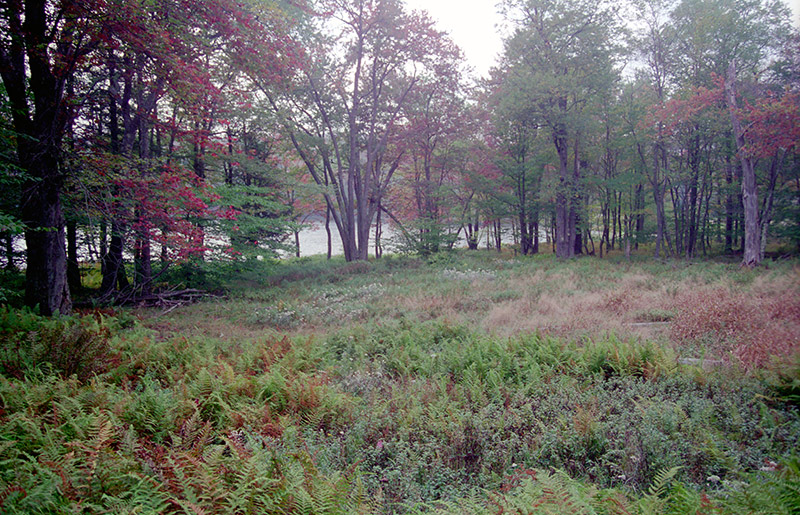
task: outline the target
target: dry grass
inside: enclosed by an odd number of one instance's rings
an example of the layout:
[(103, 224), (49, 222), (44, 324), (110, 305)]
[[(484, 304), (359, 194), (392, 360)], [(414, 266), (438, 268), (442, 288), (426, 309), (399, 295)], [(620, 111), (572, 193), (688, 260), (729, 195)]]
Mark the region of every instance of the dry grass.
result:
[[(495, 255), (487, 254), (462, 267), (462, 272), (423, 266), (391, 274), (376, 274), (362, 264), (334, 287), (342, 289), (328, 301), (319, 303), (320, 291), (330, 291), (331, 285), (286, 282), (271, 291), (272, 302), (235, 299), (184, 307), (164, 317), (153, 311), (141, 312), (148, 325), (166, 337), (172, 334), (199, 335), (227, 342), (258, 339), (268, 333), (319, 337), (343, 327), (398, 318), (420, 321), (441, 319), (502, 337), (537, 332), (572, 340), (593, 339), (610, 332), (623, 339), (645, 339), (673, 345), (682, 356), (730, 359), (746, 367), (762, 366), (774, 355), (785, 358), (800, 350), (800, 267), (764, 268), (751, 272), (724, 265), (674, 263), (661, 266), (614, 263), (586, 258), (570, 263), (520, 261), (510, 267), (493, 260)], [(288, 305), (305, 317), (288, 328), (249, 322), (247, 314), (271, 304)], [(368, 283), (384, 290), (364, 302), (357, 297)], [(336, 310), (334, 316), (315, 316), (322, 308)]]
[(725, 286), (682, 292), (675, 301), (676, 316), (671, 326), (670, 335), (677, 345), (701, 344), (714, 357), (733, 359), (746, 368), (763, 366), (774, 358), (789, 358), (800, 350), (800, 299), (797, 276), (778, 278), (758, 278), (749, 291), (738, 291)]
[[(587, 281), (573, 270), (568, 269), (547, 273), (541, 271), (517, 276), (499, 285), (481, 281), (466, 285), (461, 295), (442, 295), (435, 290), (427, 294), (424, 289), (392, 300), (406, 312), (412, 312), (421, 320), (442, 317), (501, 336), (537, 332), (575, 340), (613, 333), (622, 338), (653, 339), (674, 345), (683, 356), (733, 359), (746, 368), (764, 365), (772, 356), (789, 357), (800, 350), (800, 267), (787, 274), (765, 274), (756, 276), (749, 285), (743, 286), (727, 276), (712, 280), (693, 278), (674, 279), (634, 269), (613, 282)], [(492, 301), (496, 288), (506, 288), (503, 294), (508, 300)]]

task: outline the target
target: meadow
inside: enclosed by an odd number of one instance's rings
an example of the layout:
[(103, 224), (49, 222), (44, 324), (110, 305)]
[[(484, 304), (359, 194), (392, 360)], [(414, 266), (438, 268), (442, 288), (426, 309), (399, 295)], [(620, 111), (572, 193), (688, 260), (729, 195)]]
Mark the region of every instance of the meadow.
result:
[(771, 261), (756, 270), (723, 261), (667, 261), (582, 258), (562, 263), (550, 255), (523, 257), (508, 253), (456, 251), (427, 259), (392, 256), (364, 263), (312, 258), (234, 266), (206, 264), (172, 270), (169, 281), (218, 293), (190, 305), (85, 310), (78, 315), (49, 319), (8, 306), (0, 310), (0, 507), (2, 513), (225, 514), (297, 513), (500, 514), (691, 514), (796, 513), (800, 512), (800, 264), (795, 260)]

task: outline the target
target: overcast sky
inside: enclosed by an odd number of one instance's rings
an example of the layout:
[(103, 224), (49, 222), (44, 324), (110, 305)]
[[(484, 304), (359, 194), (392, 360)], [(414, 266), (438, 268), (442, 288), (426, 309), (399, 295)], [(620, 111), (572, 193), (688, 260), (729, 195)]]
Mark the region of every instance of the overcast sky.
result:
[(494, 65), (496, 56), (502, 51), (502, 40), (495, 26), (502, 21), (502, 17), (498, 14), (496, 6), (499, 0), (406, 0), (406, 4), (412, 9), (419, 10), (426, 10), (437, 23), (438, 28), (449, 33), (454, 41), (462, 50), (471, 66), (475, 68), (476, 74), (484, 76), (488, 74), (489, 68)]
[[(496, 57), (502, 50), (502, 40), (497, 27), (502, 21), (502, 17), (497, 13), (497, 4), (499, 0), (406, 0), (407, 5), (413, 9), (427, 10), (433, 19), (437, 20), (439, 29), (449, 32), (456, 44), (461, 48), (477, 75), (486, 76), (490, 67), (495, 64)], [(784, 0), (792, 8), (794, 25), (800, 28), (800, 0)]]

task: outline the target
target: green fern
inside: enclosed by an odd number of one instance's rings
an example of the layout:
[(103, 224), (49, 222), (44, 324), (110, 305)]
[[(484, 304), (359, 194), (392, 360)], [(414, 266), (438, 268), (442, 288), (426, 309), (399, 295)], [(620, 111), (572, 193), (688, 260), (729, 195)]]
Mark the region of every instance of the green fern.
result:
[(743, 513), (757, 515), (795, 515), (800, 514), (800, 457), (793, 456), (780, 462), (775, 470), (762, 474), (752, 476), (750, 482), (741, 490), (733, 492), (724, 500), (723, 505), (726, 513), (735, 514)]
[(164, 512), (168, 506), (164, 493), (160, 491), (154, 479), (149, 477), (141, 477), (131, 474), (118, 479), (127, 480), (127, 489), (115, 495), (103, 494), (101, 500), (106, 513), (124, 515), (156, 515)]
[(494, 495), (494, 503), (498, 509), (497, 513), (527, 515), (590, 515), (625, 514), (624, 502), (618, 501), (611, 501), (609, 496), (593, 487), (584, 485), (571, 479), (567, 474), (561, 471), (551, 474), (544, 471), (536, 471), (535, 479), (525, 478), (520, 487), (505, 495), (498, 497)]
[(639, 501), (638, 506), (642, 515), (655, 515), (664, 513), (669, 502), (669, 494), (672, 482), (681, 467), (677, 466), (667, 469), (661, 469), (656, 475), (646, 494)]

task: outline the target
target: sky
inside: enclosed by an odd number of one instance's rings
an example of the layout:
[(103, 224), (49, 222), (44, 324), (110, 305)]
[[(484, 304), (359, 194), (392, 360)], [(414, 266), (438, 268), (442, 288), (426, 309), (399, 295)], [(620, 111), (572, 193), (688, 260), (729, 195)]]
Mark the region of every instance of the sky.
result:
[[(413, 9), (426, 10), (436, 22), (439, 29), (448, 32), (454, 41), (463, 51), (469, 64), (473, 67), (477, 76), (487, 76), (489, 69), (496, 63), (496, 57), (502, 50), (502, 40), (497, 27), (502, 21), (501, 15), (497, 13), (496, 5), (499, 0), (406, 0), (406, 4)], [(792, 9), (794, 26), (800, 28), (800, 0), (784, 0)]]
[(502, 17), (497, 13), (496, 0), (406, 0), (406, 4), (412, 9), (419, 10), (426, 10), (437, 23), (438, 29), (449, 33), (454, 42), (461, 48), (465, 55), (469, 64), (475, 69), (475, 73), (480, 76), (488, 76), (488, 71), (495, 63), (495, 57), (502, 52), (502, 40), (495, 26), (502, 22)]

